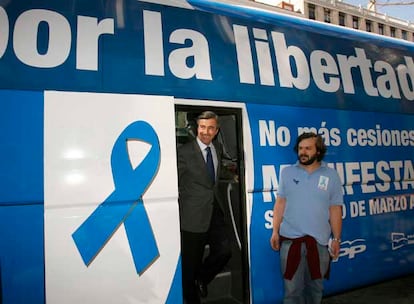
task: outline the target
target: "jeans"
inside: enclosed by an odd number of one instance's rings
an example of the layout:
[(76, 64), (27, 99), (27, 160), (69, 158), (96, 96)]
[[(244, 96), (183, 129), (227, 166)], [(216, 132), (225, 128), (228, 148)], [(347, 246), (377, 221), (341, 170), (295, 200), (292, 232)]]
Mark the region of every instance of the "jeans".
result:
[[(283, 304), (320, 304), (322, 300), (323, 290), (323, 278), (312, 280), (310, 272), (308, 267), (306, 255), (307, 255), (307, 250), (304, 242), (301, 245), (301, 258), (300, 263), (296, 272), (291, 280), (284, 279), (284, 297)], [(322, 277), (325, 275), (328, 269), (330, 261), (330, 255), (329, 257), (328, 247), (317, 244), (320, 263), (320, 269)], [(287, 240), (282, 242), (280, 250), (280, 258), (282, 275), (284, 274), (286, 269), (288, 252), (292, 241)]]

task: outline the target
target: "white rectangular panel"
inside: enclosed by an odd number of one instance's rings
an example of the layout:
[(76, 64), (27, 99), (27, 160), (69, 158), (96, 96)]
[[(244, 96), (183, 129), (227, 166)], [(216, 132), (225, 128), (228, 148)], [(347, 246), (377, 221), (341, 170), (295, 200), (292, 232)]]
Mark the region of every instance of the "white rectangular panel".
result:
[[(112, 94), (63, 92), (45, 92), (44, 160), (46, 299), (47, 303), (109, 303), (164, 303), (168, 295), (179, 259), (180, 247), (177, 178), (175, 142), (174, 102), (172, 97)], [(80, 248), (96, 243), (101, 231), (107, 229), (108, 221), (104, 218), (94, 218), (102, 227), (94, 228), (92, 233), (81, 235), (88, 238), (81, 247), (75, 242), (73, 235), (104, 203), (106, 215), (112, 216), (120, 199), (131, 196), (144, 184), (142, 200), (146, 211), (159, 255), (139, 276), (125, 229), (125, 222), (138, 209), (132, 206), (91, 261), (85, 264)], [(159, 143), (159, 156), (151, 156), (150, 170), (141, 171), (154, 143), (138, 140), (148, 135), (143, 126), (154, 132)], [(128, 126), (137, 126), (129, 136), (127, 145), (122, 137)], [(131, 167), (120, 171), (126, 154)], [(147, 250), (146, 246), (141, 250), (139, 246), (137, 258)], [(115, 149), (118, 138), (122, 149)], [(143, 173), (153, 170), (156, 165), (155, 171), (147, 176)], [(132, 223), (131, 227), (139, 227), (139, 223)], [(131, 173), (141, 170), (138, 175)], [(107, 201), (115, 197), (114, 201)]]

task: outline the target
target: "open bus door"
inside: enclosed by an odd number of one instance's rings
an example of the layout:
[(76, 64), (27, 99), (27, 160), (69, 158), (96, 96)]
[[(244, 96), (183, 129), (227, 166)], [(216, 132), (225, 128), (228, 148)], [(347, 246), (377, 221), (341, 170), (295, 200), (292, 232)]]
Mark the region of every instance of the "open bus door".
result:
[[(214, 111), (220, 117), (220, 130), (216, 139), (223, 145), (224, 153), (222, 167), (238, 176), (237, 180), (232, 179), (220, 180), (220, 191), (226, 203), (225, 218), (232, 247), (232, 258), (225, 267), (208, 286), (208, 295), (206, 299), (203, 299), (203, 303), (248, 303), (250, 298), (249, 289), (248, 257), (247, 243), (246, 206), (244, 178), (244, 166), (242, 124), (242, 113), (241, 109), (204, 106), (176, 105), (175, 111), (176, 123), (176, 137), (177, 147), (193, 139), (197, 136), (197, 126), (196, 119), (201, 112), (208, 110)], [(208, 252), (208, 245), (204, 250)]]

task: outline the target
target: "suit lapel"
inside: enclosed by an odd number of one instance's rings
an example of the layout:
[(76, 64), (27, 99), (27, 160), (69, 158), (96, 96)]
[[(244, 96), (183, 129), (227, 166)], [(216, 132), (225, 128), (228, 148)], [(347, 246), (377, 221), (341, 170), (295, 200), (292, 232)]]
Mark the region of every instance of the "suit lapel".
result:
[[(221, 146), (218, 142), (213, 142), (214, 147), (216, 151), (217, 159), (217, 164), (216, 173), (220, 172), (221, 168), (222, 151)], [(216, 181), (217, 181), (219, 177), (217, 173), (216, 175)]]
[[(198, 153), (194, 153), (194, 155), (196, 155), (195, 159), (195, 163), (194, 165), (200, 168), (200, 173), (207, 181), (212, 182), (211, 178), (208, 172), (207, 165), (204, 158), (203, 153), (200, 148), (196, 140), (193, 143), (193, 149)], [(216, 153), (217, 153), (219, 153), (216, 145), (214, 145), (215, 150), (216, 148)], [(216, 171), (218, 172), (219, 166)], [(220, 156), (217, 154), (217, 158), (218, 157)]]
[(194, 163), (194, 167), (195, 165), (198, 169), (199, 168), (200, 175), (201, 175), (207, 180), (211, 180), (208, 173), (206, 163), (203, 156), (202, 152), (197, 142), (198, 141), (194, 141), (193, 148), (195, 151), (194, 156), (195, 154)]

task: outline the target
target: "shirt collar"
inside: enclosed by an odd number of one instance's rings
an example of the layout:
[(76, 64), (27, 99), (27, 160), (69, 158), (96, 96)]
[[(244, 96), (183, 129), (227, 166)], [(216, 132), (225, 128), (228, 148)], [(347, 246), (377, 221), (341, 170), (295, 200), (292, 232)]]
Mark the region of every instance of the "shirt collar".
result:
[[(317, 169), (321, 168), (323, 168), (327, 167), (327, 163), (323, 161), (320, 162), (320, 167)], [(297, 167), (299, 168), (304, 168), (302, 167), (301, 167), (299, 161), (295, 161), (297, 162), (293, 165)]]
[[(199, 146), (202, 151), (204, 151), (208, 146), (209, 145), (205, 145), (198, 137), (196, 139)], [(210, 145), (211, 147), (211, 144)]]

